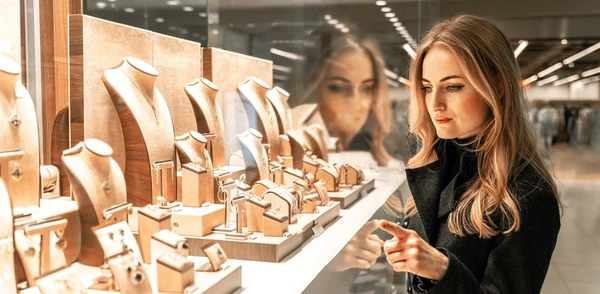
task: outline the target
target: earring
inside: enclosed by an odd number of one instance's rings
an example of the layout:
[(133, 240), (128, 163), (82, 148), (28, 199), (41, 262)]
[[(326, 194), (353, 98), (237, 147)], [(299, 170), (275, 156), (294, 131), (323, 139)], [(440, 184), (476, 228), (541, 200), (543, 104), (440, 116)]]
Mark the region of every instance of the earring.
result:
[(23, 174), (21, 170), (20, 170), (17, 162), (14, 162), (14, 166), (15, 168), (13, 172), (12, 171), (12, 176), (13, 180), (18, 181), (20, 180)]
[(24, 252), (25, 256), (30, 257), (30, 258), (35, 256), (36, 252), (35, 246), (34, 248), (31, 241), (28, 236), (27, 238), (27, 242), (29, 246)]
[(64, 230), (57, 230), (59, 231), (55, 231), (55, 233), (58, 239), (55, 245), (59, 250), (64, 250), (67, 246), (67, 240), (63, 237), (64, 233)]
[(141, 269), (140, 269), (142, 265), (138, 261), (135, 267), (129, 266), (127, 267), (127, 271), (129, 274), (131, 283), (134, 285), (138, 285), (143, 282), (143, 281), (145, 277)]

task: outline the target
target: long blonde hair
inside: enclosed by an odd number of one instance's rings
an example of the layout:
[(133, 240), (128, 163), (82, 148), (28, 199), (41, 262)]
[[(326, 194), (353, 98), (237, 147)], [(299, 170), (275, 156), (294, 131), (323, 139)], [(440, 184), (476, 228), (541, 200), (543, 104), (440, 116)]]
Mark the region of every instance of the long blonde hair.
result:
[[(507, 38), (496, 26), (486, 19), (469, 15), (462, 15), (451, 19), (438, 22), (424, 37), (410, 68), (411, 101), (408, 114), (410, 131), (418, 136), (423, 147), (408, 162), (409, 168), (421, 167), (436, 160), (435, 145), (440, 139), (428, 114), (422, 89), (422, 66), (425, 55), (434, 46), (442, 46), (455, 53), (468, 79), (488, 105), (491, 113), (482, 130), (471, 142), (478, 157), (478, 175), (459, 199), (455, 210), (451, 212), (448, 218), (448, 227), (451, 232), (460, 236), (477, 233), (481, 238), (490, 238), (497, 235), (500, 229), (505, 229), (504, 233), (517, 231), (521, 223), (519, 202), (508, 181), (515, 180), (510, 176), (519, 174), (526, 165), (531, 165), (550, 186), (556, 196), (557, 190), (551, 175), (538, 152), (534, 130), (530, 122), (526, 117), (526, 100), (520, 84), (520, 71)], [(405, 209), (408, 217), (417, 213), (414, 199), (410, 198)], [(493, 216), (499, 212), (502, 223), (497, 223)]]
[[(391, 105), (385, 73), (385, 62), (376, 41), (371, 39), (360, 39), (350, 34), (343, 34), (324, 45), (308, 79), (308, 88), (300, 101), (306, 102), (315, 98), (318, 89), (324, 81), (327, 70), (335, 56), (341, 52), (353, 48), (358, 49), (363, 51), (367, 54), (373, 65), (373, 72), (375, 81), (375, 85), (373, 103), (370, 110), (370, 114), (374, 122), (370, 131), (372, 137), (371, 154), (379, 165), (386, 165), (392, 158), (385, 149), (383, 144), (385, 137), (389, 134), (392, 122), (391, 115)], [(344, 149), (348, 146), (342, 146)]]

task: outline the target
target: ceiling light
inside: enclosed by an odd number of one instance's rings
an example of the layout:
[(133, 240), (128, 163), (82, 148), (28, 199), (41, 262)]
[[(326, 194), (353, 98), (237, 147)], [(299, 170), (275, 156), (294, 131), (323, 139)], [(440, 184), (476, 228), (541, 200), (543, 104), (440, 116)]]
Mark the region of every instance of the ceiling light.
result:
[(344, 28), (345, 27), (344, 24), (340, 23), (339, 23), (335, 25), (335, 28), (340, 29)]
[(572, 82), (579, 79), (579, 75), (577, 74), (570, 76), (556, 81), (552, 84), (555, 86), (559, 86), (568, 83)]
[(388, 69), (384, 69), (385, 75), (390, 78), (394, 79), (398, 79), (398, 75), (392, 71)]
[(559, 62), (559, 63), (556, 64), (544, 70), (543, 70), (537, 74), (539, 78), (543, 77), (561, 68), (562, 68), (563, 64)]
[(398, 26), (398, 28), (397, 29), (401, 31), (406, 31), (406, 28), (403, 26)]
[(568, 40), (566, 39), (562, 39), (561, 42), (561, 44), (566, 45), (568, 42)]
[(583, 77), (585, 77), (592, 76), (592, 75), (600, 73), (600, 67), (598, 67), (596, 68), (582, 72), (581, 75)]
[(382, 6), (381, 11), (385, 13), (387, 12), (391, 12), (392, 9), (389, 7), (383, 7)]
[(562, 63), (567, 64), (575, 61), (599, 49), (600, 49), (600, 42), (597, 43), (570, 57), (565, 59)]
[(402, 23), (400, 22), (396, 22), (392, 24), (394, 25), (393, 26), (397, 27), (402, 26)]
[(397, 22), (400, 20), (398, 18), (394, 17), (392, 18), (390, 18), (389, 21), (395, 23), (393, 22)]
[(326, 20), (330, 20), (332, 18), (331, 15), (327, 14), (325, 15), (324, 16), (325, 21)]
[(133, 8), (124, 8), (124, 12), (129, 13), (134, 13), (135, 11), (135, 9)]
[(254, 28), (255, 26), (255, 24), (253, 23), (248, 23), (245, 25), (249, 28)]
[(559, 79), (558, 75), (553, 75), (555, 76), (552, 76), (543, 80), (541, 80), (537, 82), (537, 86), (542, 86), (555, 81)]
[(292, 69), (290, 68), (292, 67), (288, 67), (280, 65), (273, 64), (273, 70), (282, 71), (280, 72), (290, 73)]
[(530, 84), (535, 81), (539, 79), (538, 78), (537, 75), (534, 75), (522, 81), (522, 86), (524, 86)]
[(207, 17), (207, 13), (201, 12), (197, 15), (200, 17), (204, 17), (203, 18)]
[(334, 19), (331, 19), (326, 22), (333, 25), (334, 25), (338, 23), (338, 20)]
[(167, 0), (166, 3), (167, 5), (174, 6), (178, 5), (181, 2), (178, 0)]
[(391, 12), (386, 13), (385, 14), (384, 13), (385, 17), (390, 18), (392, 18), (396, 16), (395, 13)]
[(349, 29), (347, 28), (342, 28), (340, 31), (344, 33), (348, 33), (349, 31)]
[(582, 85), (587, 84), (593, 82), (600, 81), (600, 76), (593, 76), (595, 77), (591, 77), (577, 81), (577, 83), (580, 83)]
[(182, 8), (182, 9), (187, 12), (191, 12), (195, 9), (194, 8), (190, 6), (186, 6)]
[(108, 5), (104, 2), (97, 2), (96, 5), (99, 9), (102, 9), (106, 7)]
[(163, 23), (165, 21), (164, 18), (156, 18), (155, 21), (159, 23)]
[(404, 44), (402, 47), (409, 55), (412, 59), (415, 59), (416, 57), (416, 53), (412, 47), (408, 44)]
[(398, 82), (399, 81), (405, 84), (405, 85), (409, 85), (410, 81), (405, 78), (401, 76), (398, 78)]
[(529, 44), (528, 41), (521, 41), (518, 46), (515, 50), (514, 53), (514, 57), (517, 58), (528, 45)]
[(385, 6), (387, 4), (386, 1), (377, 1), (374, 3), (378, 6)]
[(304, 57), (290, 52), (288, 52), (274, 48), (271, 48), (270, 51), (272, 54), (279, 55), (279, 56), (294, 60), (304, 60)]
[(273, 74), (273, 79), (276, 80), (280, 80), (287, 81), (289, 78), (286, 76), (285, 75)]

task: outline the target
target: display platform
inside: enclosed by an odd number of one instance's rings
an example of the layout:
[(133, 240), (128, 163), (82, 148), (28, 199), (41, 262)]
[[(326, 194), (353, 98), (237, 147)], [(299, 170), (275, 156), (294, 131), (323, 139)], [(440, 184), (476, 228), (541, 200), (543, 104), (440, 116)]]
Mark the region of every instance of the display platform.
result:
[(328, 192), (330, 199), (340, 203), (340, 209), (346, 209), (348, 208), (361, 197), (366, 197), (370, 191), (375, 188), (375, 179), (371, 178), (364, 181), (359, 185), (356, 185), (351, 188), (340, 187), (340, 191), (336, 192)]
[(287, 237), (266, 237), (261, 233), (255, 233), (246, 240), (239, 240), (227, 239), (225, 234), (214, 233), (203, 237), (183, 236), (189, 240), (189, 255), (203, 255), (201, 247), (212, 241), (219, 243), (227, 254), (229, 258), (236, 259), (269, 262), (279, 262), (299, 247), (306, 241), (329, 224), (338, 218), (340, 214), (340, 206), (338, 202), (331, 202), (326, 206), (317, 206), (318, 213), (308, 214), (299, 214), (297, 223), (290, 224)]

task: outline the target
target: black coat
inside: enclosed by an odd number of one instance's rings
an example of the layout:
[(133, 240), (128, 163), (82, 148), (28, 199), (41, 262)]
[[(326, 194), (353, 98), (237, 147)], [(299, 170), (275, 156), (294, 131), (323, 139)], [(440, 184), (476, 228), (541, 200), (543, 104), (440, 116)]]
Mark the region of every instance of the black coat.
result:
[(539, 293), (544, 281), (560, 228), (560, 215), (558, 201), (547, 182), (531, 166), (527, 166), (517, 175), (513, 175), (508, 184), (512, 187), (520, 207), (521, 225), (518, 231), (505, 234), (500, 233), (491, 239), (483, 239), (475, 235), (460, 237), (451, 233), (447, 225), (448, 214), (454, 209), (457, 198), (466, 190), (465, 186), (477, 175), (477, 159), (474, 153), (468, 152), (451, 141), (441, 140), (435, 147), (439, 160), (422, 167), (406, 170), (408, 184), (413, 195), (418, 212), (404, 223), (406, 227), (415, 231), (427, 242), (448, 256), (449, 262), (446, 274), (434, 285), (428, 285), (429, 280), (410, 274), (407, 289), (409, 293), (438, 293)]

